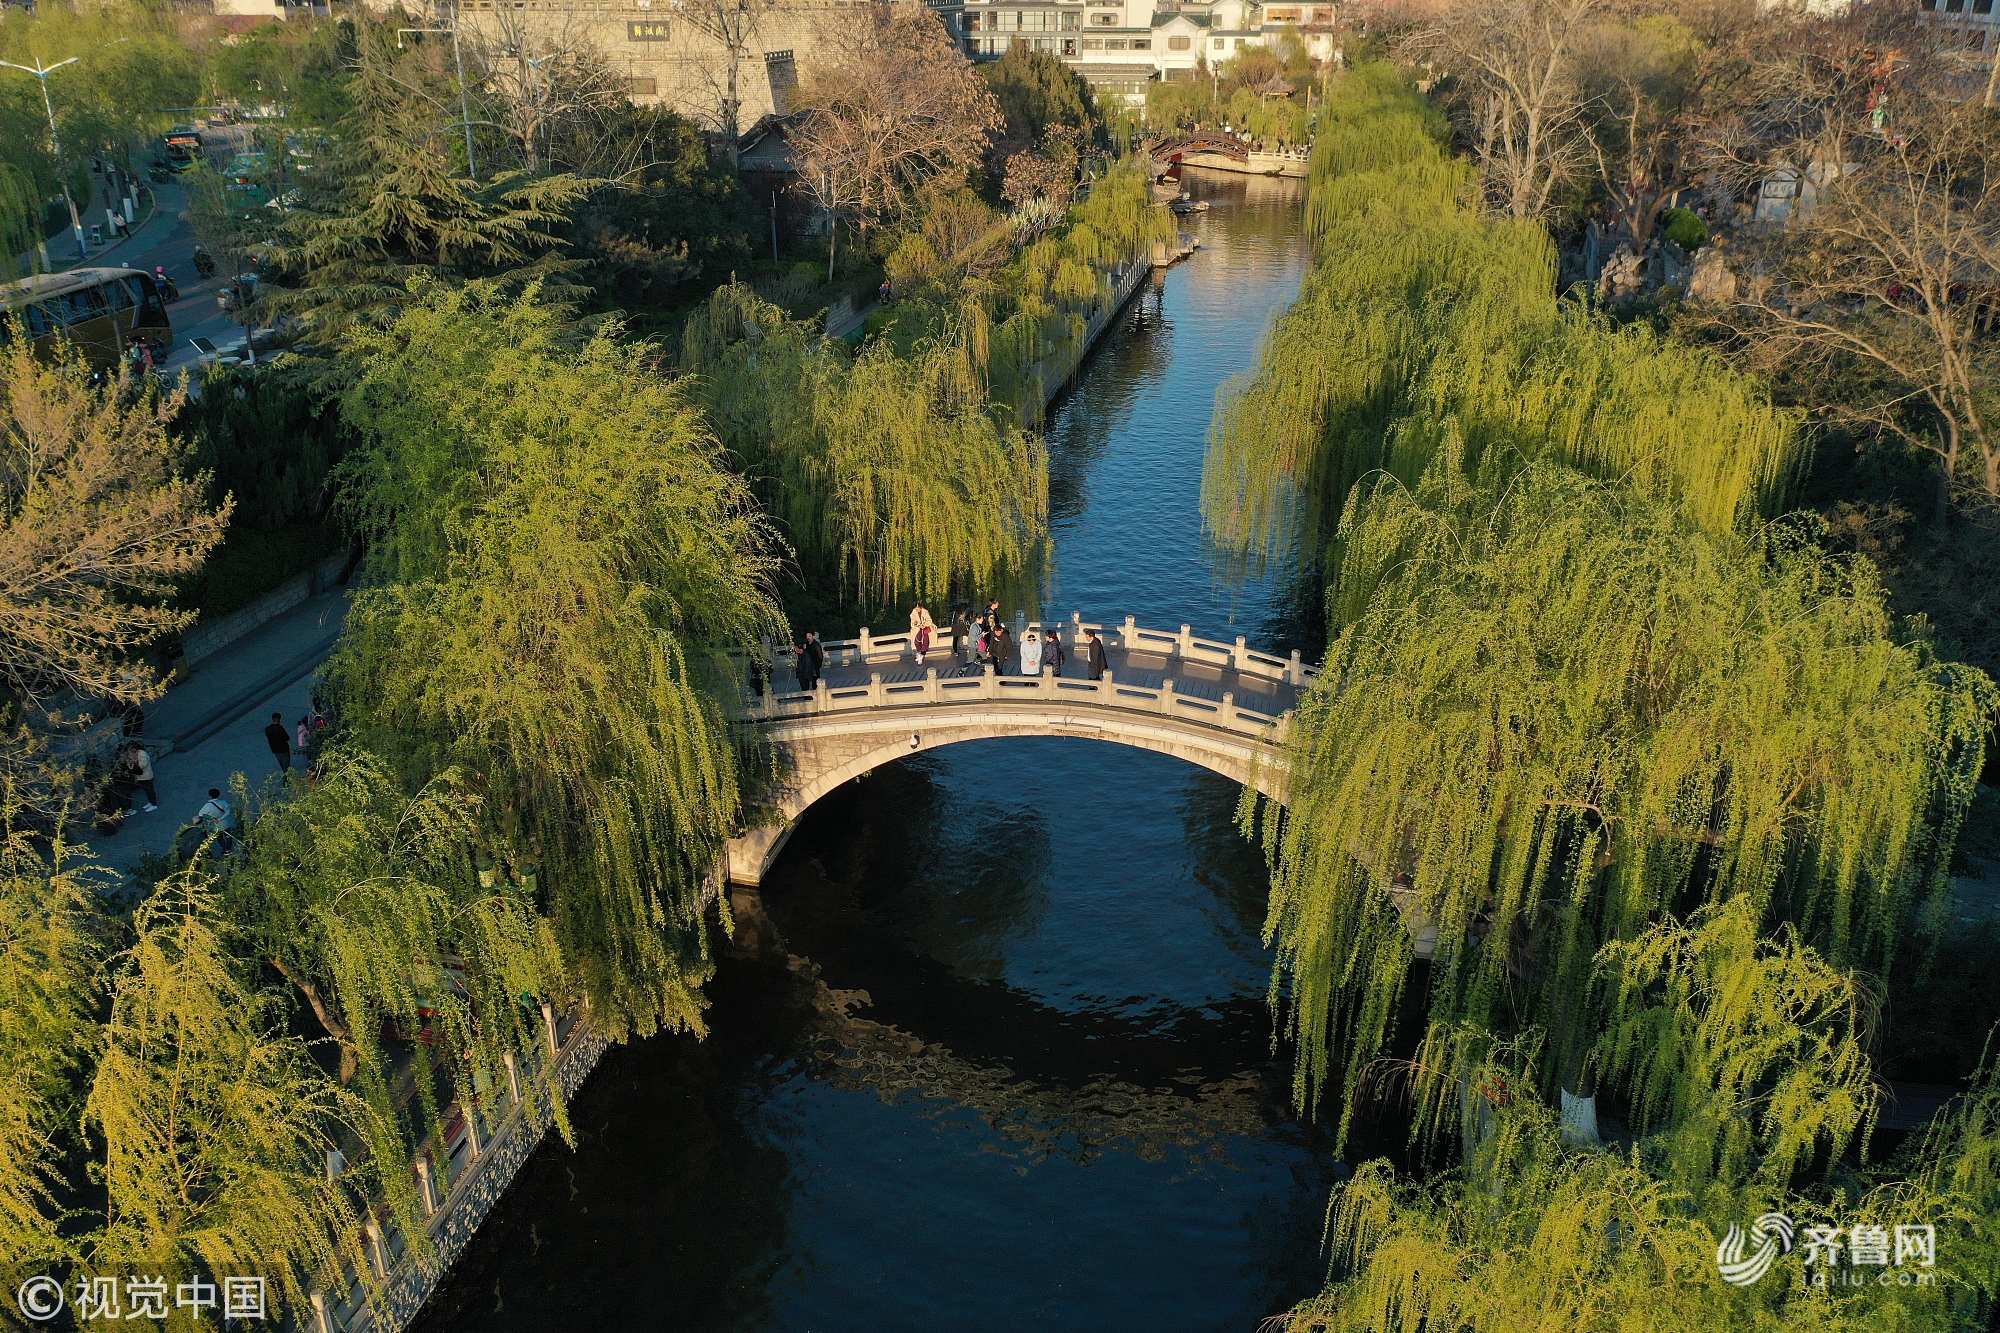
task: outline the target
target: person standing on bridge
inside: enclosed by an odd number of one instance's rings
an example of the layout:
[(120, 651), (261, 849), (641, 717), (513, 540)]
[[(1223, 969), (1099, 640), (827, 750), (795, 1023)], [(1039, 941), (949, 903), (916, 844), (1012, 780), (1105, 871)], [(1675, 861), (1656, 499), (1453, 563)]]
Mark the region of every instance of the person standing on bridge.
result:
[(1052, 626), (1043, 633), (1042, 660), (1043, 665), (1051, 668), (1053, 676), (1060, 677), (1066, 657), (1062, 645), (1059, 629)]
[(910, 635), (917, 665), (921, 667), (928, 653), (935, 627), (934, 620), (922, 602), (918, 601), (913, 607), (909, 615)]
[(1000, 622), (989, 636), (990, 652), (995, 665), (996, 674), (1004, 675), (1010, 657), (1014, 655), (1015, 648), (1010, 630), (1004, 622)]
[(1089, 671), (1089, 679), (1093, 681), (1101, 681), (1108, 666), (1107, 654), (1096, 629), (1088, 630), (1087, 660)]
[(1042, 644), (1036, 632), (1028, 631), (1020, 648), (1020, 662), (1021, 674), (1025, 677), (1039, 677), (1041, 673), (1042, 655)]
[(951, 620), (952, 652), (955, 665), (963, 666), (966, 661), (964, 651), (969, 630), (969, 606), (963, 602), (953, 603)]
[(803, 647), (797, 650), (796, 675), (801, 691), (813, 692), (824, 668), (825, 652), (817, 637), (816, 632), (807, 631)]

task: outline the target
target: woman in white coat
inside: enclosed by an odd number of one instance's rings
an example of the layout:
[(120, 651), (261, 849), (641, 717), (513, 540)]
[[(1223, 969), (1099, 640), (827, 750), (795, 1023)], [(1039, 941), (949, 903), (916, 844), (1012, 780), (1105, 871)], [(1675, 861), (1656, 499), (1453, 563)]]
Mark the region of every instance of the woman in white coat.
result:
[(1020, 673), (1025, 677), (1039, 677), (1041, 673), (1042, 645), (1036, 632), (1030, 631), (1026, 635), (1020, 649)]

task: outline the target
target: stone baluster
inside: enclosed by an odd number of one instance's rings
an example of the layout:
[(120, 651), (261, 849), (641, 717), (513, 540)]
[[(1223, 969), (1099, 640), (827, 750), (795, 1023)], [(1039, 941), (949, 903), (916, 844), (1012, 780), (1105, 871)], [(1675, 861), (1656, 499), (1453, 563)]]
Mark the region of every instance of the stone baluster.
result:
[(830, 692), (830, 688), (826, 679), (822, 676), (815, 683), (814, 711), (819, 712), (831, 711), (832, 703)]
[(372, 1219), (363, 1222), (361, 1229), (364, 1250), (368, 1257), (375, 1276), (378, 1281), (386, 1281), (388, 1274), (385, 1249), (381, 1232), (377, 1223)]
[(437, 1211), (438, 1205), (434, 1197), (434, 1187), (431, 1162), (427, 1157), (418, 1157), (414, 1164), (418, 1179), (423, 1210), (426, 1218), (433, 1216)]
[(988, 699), (997, 697), (999, 693), (997, 670), (995, 664), (989, 662), (985, 664), (982, 680), (982, 698)]
[(473, 1104), (461, 1102), (460, 1109), (466, 1129), (469, 1161), (477, 1161), (482, 1153), (477, 1109)]
[(1304, 668), (1302, 663), (1300, 650), (1294, 649), (1291, 653), (1286, 675), (1287, 683), (1302, 686), (1305, 682)]
[(518, 1106), (522, 1100), (517, 1056), (510, 1050), (505, 1057), (505, 1065), (508, 1078), (510, 1103)]
[(1236, 729), (1238, 725), (1235, 713), (1235, 695), (1233, 691), (1223, 691), (1221, 705), (1221, 719), (1223, 725), (1232, 729)]
[(882, 673), (871, 673), (868, 694), (869, 706), (874, 707), (880, 706), (884, 700)]
[(857, 645), (860, 661), (864, 663), (873, 651), (871, 631), (868, 627), (864, 626), (859, 629), (857, 641)]
[(926, 684), (925, 697), (927, 701), (933, 703), (940, 702), (942, 697), (938, 671), (936, 667), (927, 667), (926, 672)]
[(1124, 619), (1121, 635), (1121, 645), (1129, 651), (1135, 649), (1138, 644), (1138, 636), (1136, 622), (1136, 617), (1128, 615)]
[(1190, 624), (1182, 624), (1179, 628), (1179, 641), (1177, 647), (1178, 654), (1184, 659), (1191, 657), (1193, 650), (1193, 638)]
[(328, 1297), (323, 1292), (315, 1291), (310, 1294), (310, 1302), (314, 1315), (315, 1333), (333, 1333)]
[(1294, 710), (1286, 709), (1281, 713), (1272, 739), (1278, 743), (1284, 743), (1288, 738), (1292, 720), (1294, 715)]
[(1175, 712), (1175, 683), (1172, 678), (1168, 678), (1163, 681), (1158, 698), (1159, 712), (1170, 715)]
[(545, 1032), (549, 1055), (553, 1058), (559, 1056), (559, 1047), (556, 1021), (551, 1005), (545, 1001), (541, 1004), (541, 1012), (545, 1022)]
[(1231, 668), (1240, 672), (1248, 669), (1249, 663), (1246, 636), (1238, 635), (1235, 639), (1230, 661)]

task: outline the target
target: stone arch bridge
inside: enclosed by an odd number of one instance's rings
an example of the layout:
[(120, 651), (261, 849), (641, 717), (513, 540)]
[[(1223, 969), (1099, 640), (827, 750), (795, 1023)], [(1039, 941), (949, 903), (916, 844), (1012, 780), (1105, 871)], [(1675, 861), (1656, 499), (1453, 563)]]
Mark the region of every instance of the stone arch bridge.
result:
[[(1018, 650), (1006, 674), (958, 665), (946, 626), (920, 662), (908, 633), (826, 642), (827, 668), (811, 693), (796, 690), (794, 652), (788, 647), (770, 653), (773, 691), (761, 698), (746, 697), (731, 720), (756, 727), (781, 749), (786, 775), (776, 800), (778, 820), (729, 842), (726, 867), (730, 883), (757, 886), (772, 865), (799, 817), (827, 792), (895, 759), (967, 740), (1024, 735), (1078, 736), (1169, 754), (1280, 797), (1286, 768), (1283, 749), (1294, 707), (1316, 673), (1294, 652), (1286, 659), (1249, 649), (1243, 636), (1228, 644), (1196, 637), (1185, 624), (1176, 632), (1144, 629), (1128, 616), (1120, 627), (1083, 622), (1080, 616), (1045, 626), (1018, 615), (1011, 626), (1017, 646), (1028, 630), (1060, 629), (1067, 660), (1059, 676), (1045, 667), (1040, 677), (1019, 676)], [(1088, 680), (1085, 631), (1097, 629), (1106, 648), (1108, 667), (1101, 682)]]
[(1206, 155), (1228, 158), (1237, 163), (1247, 163), (1253, 147), (1248, 140), (1232, 134), (1216, 132), (1179, 135), (1161, 140), (1147, 146), (1156, 162), (1173, 162), (1186, 161), (1199, 166), (1193, 159)]

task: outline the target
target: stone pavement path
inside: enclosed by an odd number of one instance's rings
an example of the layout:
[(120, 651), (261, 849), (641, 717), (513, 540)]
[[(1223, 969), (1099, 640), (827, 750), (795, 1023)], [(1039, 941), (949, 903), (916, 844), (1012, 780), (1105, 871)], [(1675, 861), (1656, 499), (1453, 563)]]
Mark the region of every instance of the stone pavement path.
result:
[(330, 652), (344, 624), (349, 603), (346, 589), (309, 599), (202, 661), (191, 677), (148, 707), (144, 738), (150, 743), (171, 742), (171, 750), (154, 749), (159, 808), (147, 814), (140, 803), (128, 812), (118, 833), (106, 837), (93, 834), (89, 841), (104, 863), (126, 870), (135, 867), (142, 854), (168, 852), (178, 828), (191, 821), (211, 786), (229, 790), (233, 775), (242, 772), (254, 792), (277, 777), (279, 769), (263, 734), (273, 711), (281, 711), (289, 728), (309, 709), (312, 674)]

